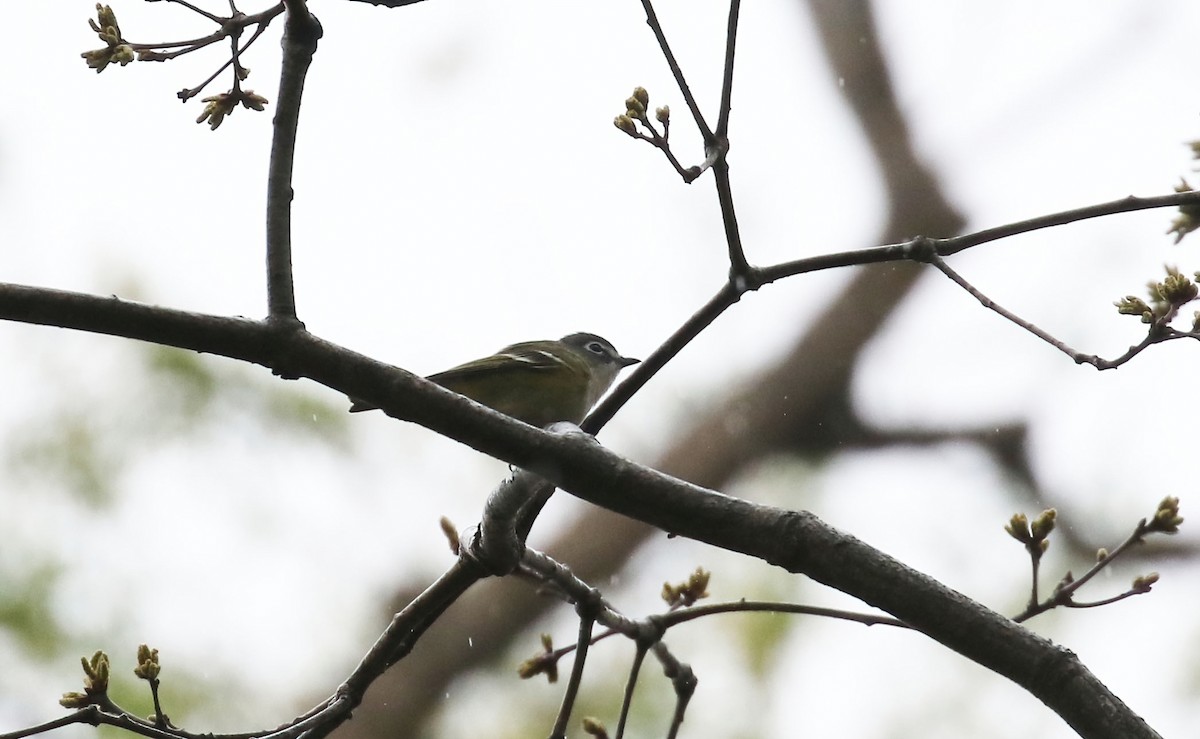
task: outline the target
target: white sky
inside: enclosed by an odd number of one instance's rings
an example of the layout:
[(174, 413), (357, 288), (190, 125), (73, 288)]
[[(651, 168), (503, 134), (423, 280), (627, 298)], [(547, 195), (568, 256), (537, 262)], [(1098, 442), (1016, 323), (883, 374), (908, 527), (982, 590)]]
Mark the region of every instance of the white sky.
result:
[[(314, 0), (325, 31), (306, 89), (296, 170), (295, 265), (299, 314), (313, 332), (424, 374), (514, 341), (586, 330), (604, 334), (625, 354), (643, 357), (721, 284), (725, 252), (710, 180), (684, 187), (658, 153), (619, 134), (610, 122), (635, 84), (675, 111), (673, 137), (685, 159), (698, 159), (697, 140), (636, 2), (433, 1), (398, 10)], [(88, 523), (12, 486), (0, 489), (9, 539), (71, 565), (60, 597), (64, 626), (154, 643), (176, 664), (244, 664), (246, 649), (264, 650), (245, 678), (257, 690), (280, 671), (302, 674), (305, 692), (334, 685), (382, 623), (375, 600), (394, 584), (447, 565), (436, 516), (469, 526), (502, 466), (423, 431), (378, 418), (355, 418), (352, 458), (316, 451), (241, 420), (219, 435), (157, 446), (121, 478), (121, 504)], [(218, 49), (165, 65), (137, 64), (95, 75), (78, 56), (98, 44), (86, 25), (92, 2), (17, 2), (5, 10), (9, 62), (0, 67), (0, 280), (124, 296), (213, 313), (263, 316), (262, 204), (271, 115), (239, 111), (215, 133), (193, 123), (201, 104), (179, 105), (173, 93), (202, 79), (224, 58)], [(1191, 65), (1200, 6), (1189, 2), (881, 2), (879, 21), (896, 84), (920, 146), (975, 229), (1126, 195), (1162, 194), (1192, 168), (1184, 142), (1200, 136), (1200, 102)], [(1174, 343), (1109, 374), (1077, 367), (931, 273), (870, 349), (854, 386), (864, 414), (884, 425), (1031, 421), (1038, 470), (1055, 505), (1068, 506), (1108, 542), (1170, 492), (1186, 496), (1193, 445), (1195, 347)], [(856, 127), (840, 103), (800, 3), (777, 0), (743, 6), (730, 162), (749, 259), (760, 264), (874, 244), (882, 197)], [(1018, 603), (1023, 563), (999, 529), (1012, 510), (994, 473), (968, 448), (845, 458), (814, 475), (812, 491), (773, 502), (805, 508), (997, 607)], [(1172, 248), (1164, 211), (1108, 219), (981, 247), (951, 262), (992, 297), (1083, 350), (1113, 357), (1140, 337), (1137, 321), (1117, 318), (1110, 303), (1160, 275), (1163, 262), (1198, 270), (1194, 239)], [(1012, 736), (1028, 725), (1042, 737), (1072, 736), (1066, 726), (998, 678), (974, 674), (970, 684), (912, 681), (912, 664), (962, 662), (919, 639), (850, 635), (868, 651), (848, 657), (844, 626), (813, 625), (782, 660), (805, 696), (756, 717), (763, 736), (790, 736), (797, 720), (815, 736), (862, 722), (860, 736), (900, 736), (846, 704), (893, 694), (909, 707), (947, 698), (982, 707), (975, 736)], [(774, 358), (846, 276), (830, 273), (789, 280), (747, 297), (647, 388), (603, 435), (609, 446), (648, 462), (689, 413)], [(1102, 611), (1051, 617), (1038, 628), (1069, 646), (1166, 736), (1181, 736), (1198, 721), (1197, 679), (1179, 654), (1195, 646), (1195, 571), (1162, 569), (1169, 575), (1154, 595)], [(1, 375), (12, 395), (0, 413), (9, 440), (51, 410), (108, 396), (143, 414), (121, 342), (37, 328), (0, 326)], [(673, 1), (657, 8), (702, 105), (715, 118), (725, 5)], [(49, 717), (77, 674), (72, 660), (46, 667), (54, 682), (1, 683), (0, 730)], [(121, 0), (115, 7), (127, 39), (197, 37), (210, 29), (179, 6)], [(653, 608), (659, 582), (680, 577), (710, 552), (681, 545), (652, 551), (630, 610)], [(277, 28), (249, 55), (250, 87), (275, 102)], [(694, 737), (723, 725), (714, 666), (687, 723)], [(788, 493), (765, 472), (731, 491), (761, 500)], [(131, 543), (150, 521), (159, 547), (150, 558)], [(718, 578), (714, 593), (732, 599), (743, 594)], [(124, 641), (99, 643), (118, 656)], [(316, 632), (322, 644), (296, 649)]]

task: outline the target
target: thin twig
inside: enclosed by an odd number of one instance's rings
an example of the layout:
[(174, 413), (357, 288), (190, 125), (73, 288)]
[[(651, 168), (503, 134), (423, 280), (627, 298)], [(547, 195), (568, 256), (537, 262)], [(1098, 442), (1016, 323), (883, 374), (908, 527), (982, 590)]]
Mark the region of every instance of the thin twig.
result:
[(593, 435), (599, 432), (624, 404), (697, 336), (740, 299), (741, 295), (736, 287), (726, 282), (709, 301), (684, 322), (674, 333), (638, 365), (589, 415), (580, 426), (582, 430)]
[(292, 178), (299, 113), (305, 78), (322, 31), (319, 23), (309, 12), (303, 0), (285, 0), (288, 10), (283, 38), (283, 53), (278, 105), (275, 116), (269, 167), (267, 201), (267, 275), (268, 315), (272, 320), (297, 321), (292, 268), (291, 239), (291, 206), (293, 198)]
[(570, 676), (564, 694), (562, 703), (551, 734), (551, 739), (565, 739), (568, 725), (582, 679), (591, 638), (591, 633), (594, 623), (593, 619), (585, 613), (581, 613), (575, 655)]
[(579, 607), (586, 607), (590, 619), (606, 627), (634, 638), (643, 632), (639, 623), (625, 616), (605, 600), (595, 588), (573, 574), (568, 567), (545, 554), (527, 547), (522, 558), (522, 569), (528, 573), (534, 573), (540, 582), (552, 584), (559, 589), (567, 601)]
[(740, 293), (753, 289), (754, 272), (745, 255), (742, 244), (731, 189), (728, 164), (722, 155), (713, 166), (714, 177), (725, 233), (729, 262), (729, 279), (736, 291)]
[(935, 240), (938, 253), (943, 256), (949, 256), (971, 247), (1016, 235), (1052, 227), (1115, 214), (1164, 207), (1200, 204), (1200, 192), (1189, 191), (1166, 196), (1146, 197), (1129, 196), (1112, 201), (1059, 212), (984, 230), (954, 238)]
[(717, 126), (715, 132), (717, 138), (724, 139), (728, 138), (728, 130), (730, 115), (734, 68), (734, 61), (740, 6), (740, 0), (730, 0), (730, 7), (727, 26), (726, 47), (723, 75), (721, 99)]
[(1036, 607), (1039, 601), (1039, 577), (1041, 557), (1039, 549), (1039, 553), (1030, 552), (1031, 570), (1031, 582), (1030, 597), (1027, 609), (1031, 609)]
[(937, 239), (919, 236), (900, 243), (828, 254), (781, 263), (755, 270), (762, 284), (801, 274), (828, 269), (911, 259), (926, 261), (920, 256), (930, 250), (943, 258), (970, 248), (1011, 236), (1103, 216), (1166, 207), (1200, 205), (1200, 191), (1150, 197), (1131, 197), (1051, 214), (955, 237)]
[(64, 716), (39, 724), (10, 732), (0, 733), (0, 739), (22, 739), (26, 737), (49, 732), (67, 726), (81, 723), (96, 726), (101, 723), (99, 706), (89, 705)]
[(990, 299), (966, 280), (954, 270), (940, 257), (940, 256), (934, 255), (929, 259), (931, 264), (978, 300), (984, 307), (997, 313), (1064, 353), (1077, 363), (1085, 362), (1085, 356), (1039, 327), (1021, 318), (1012, 312)]
[(979, 301), (982, 305), (1036, 336), (1068, 356), (1077, 364), (1088, 364), (1099, 370), (1114, 369), (1124, 364), (1151, 345), (1177, 339), (1190, 338), (1200, 339), (1200, 335), (1193, 332), (1181, 332), (1166, 326), (1160, 321), (1151, 326), (1145, 338), (1140, 342), (1132, 346), (1122, 355), (1112, 360), (1108, 360), (1093, 354), (1079, 352), (1034, 324), (1018, 316), (989, 298), (955, 271), (940, 257), (934, 255), (929, 258), (929, 262)]
[[(240, 64), (237, 60), (267, 29), (271, 20), (283, 10), (284, 6), (281, 2), (271, 11), (267, 11), (261, 14), (263, 20), (257, 24), (255, 30), (249, 39), (239, 48), (234, 41), (232, 55), (221, 66), (199, 85), (193, 88), (180, 91), (177, 95), (184, 102), (198, 94), (233, 64), (237, 63), (240, 69)], [(162, 55), (163, 59), (169, 59), (197, 49), (186, 49), (181, 51)], [(233, 89), (240, 89), (241, 75), (235, 74), (234, 79)]]
[(854, 622), (866, 625), (884, 625), (908, 629), (909, 625), (893, 617), (862, 613), (783, 602), (765, 601), (735, 601), (731, 602), (710, 604), (680, 609), (655, 617), (665, 630), (677, 625), (700, 618), (712, 615), (731, 613), (764, 612), (820, 616), (826, 618)]
[(173, 58), (181, 54), (200, 49), (225, 38), (228, 34), (222, 29), (203, 37), (182, 41), (151, 43), (130, 43), (129, 46), (135, 51), (184, 47), (192, 47), (181, 52), (175, 52), (159, 55), (162, 60)]
[(676, 704), (670, 728), (667, 734), (668, 739), (675, 739), (683, 722), (687, 707), (693, 695), (698, 681), (690, 665), (682, 662), (674, 657), (662, 641), (653, 644), (652, 651), (662, 665), (664, 674), (670, 679), (676, 694)]
[(625, 729), (641, 667), (650, 645), (638, 644), (635, 654), (630, 667), (630, 672), (625, 686), (615, 739), (623, 739)]
[(86, 723), (93, 726), (108, 725), (153, 739), (178, 739), (184, 734), (175, 730), (160, 729), (114, 706), (115, 710), (109, 713), (102, 705), (92, 704), (60, 718), (40, 724), (11, 732), (0, 734), (0, 739), (19, 739), (51, 731), (74, 724)]
[(713, 132), (705, 121), (697, 103), (688, 85), (681, 69), (668, 43), (661, 25), (654, 10), (651, 0), (642, 0), (642, 4), (647, 17), (647, 22), (655, 36), (680, 90), (695, 120), (697, 127), (701, 132), (706, 148), (710, 145), (714, 138)]
[(640, 130), (621, 128), (620, 130), (632, 138), (648, 143), (661, 151), (686, 185), (697, 179), (712, 164), (710, 163), (700, 166), (685, 167), (676, 156), (670, 146), (669, 139), (669, 118), (663, 121), (664, 131), (660, 135), (647, 114), (635, 119), (650, 133), (648, 134)]

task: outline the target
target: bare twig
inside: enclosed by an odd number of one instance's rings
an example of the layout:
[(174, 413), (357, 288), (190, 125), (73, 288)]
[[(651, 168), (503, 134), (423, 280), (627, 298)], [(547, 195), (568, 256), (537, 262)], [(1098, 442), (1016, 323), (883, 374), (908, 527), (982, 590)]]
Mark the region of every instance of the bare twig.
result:
[(1037, 326), (1021, 318), (989, 298), (967, 281), (947, 264), (940, 256), (932, 255), (929, 260), (931, 264), (974, 297), (986, 308), (992, 310), (1066, 354), (1077, 363), (1084, 361), (1083, 355)]
[(1154, 197), (1129, 197), (1113, 201), (1051, 214), (955, 237), (937, 239), (919, 236), (904, 242), (869, 248), (828, 254), (781, 263), (768, 267), (755, 269), (761, 284), (768, 284), (779, 279), (811, 272), (848, 266), (880, 263), (909, 259), (926, 262), (929, 250), (940, 257), (949, 256), (970, 248), (1011, 236), (1099, 217), (1156, 208), (1200, 205), (1200, 192), (1186, 192)]
[(273, 320), (295, 322), (297, 318), (292, 271), (291, 238), (291, 203), (293, 198), (292, 179), (297, 128), (304, 81), (322, 31), (319, 23), (308, 11), (303, 0), (285, 0), (288, 10), (283, 39), (283, 55), (278, 105), (275, 117), (269, 168), (267, 203), (267, 272), (268, 316)]
[(725, 283), (712, 298), (686, 321), (665, 341), (638, 365), (589, 415), (580, 426), (586, 433), (597, 434), (624, 404), (697, 336), (740, 299), (741, 295), (736, 286)]
[(568, 725), (582, 679), (592, 631), (594, 620), (581, 608), (577, 642), (575, 652), (575, 657), (558, 715), (550, 735), (551, 739), (565, 739)]
[(679, 88), (701, 134), (706, 147), (712, 143), (714, 136), (712, 131), (704, 119), (698, 104), (693, 95), (681, 69), (668, 43), (661, 25), (654, 10), (651, 0), (642, 0), (642, 4), (647, 17), (647, 22), (655, 36), (665, 59), (669, 66)]
[(616, 735), (616, 739), (622, 739), (623, 737), (635, 689), (644, 659), (651, 645), (638, 643), (636, 651), (630, 666), (630, 670), (623, 695)]
[(714, 179), (717, 191), (725, 232), (729, 262), (729, 279), (734, 288), (740, 292), (755, 289), (753, 268), (748, 261), (743, 248), (732, 195), (729, 168), (722, 152), (713, 165)]
[(817, 616), (869, 625), (884, 625), (902, 628), (910, 628), (907, 624), (893, 617), (790, 603), (769, 601), (736, 601), (732, 602), (708, 604), (676, 610), (654, 617), (664, 630), (700, 618), (719, 614), (757, 612), (782, 613)]
[(934, 255), (929, 258), (929, 262), (974, 297), (985, 307), (997, 313), (1065, 354), (1078, 364), (1088, 364), (1099, 370), (1114, 369), (1124, 364), (1153, 344), (1184, 338), (1200, 339), (1200, 335), (1195, 332), (1182, 332), (1171, 328), (1160, 320), (1151, 325), (1145, 338), (1118, 357), (1111, 360), (1104, 359), (1096, 355), (1079, 352), (1031, 322), (1024, 319), (990, 299), (949, 266), (941, 257)]
[(670, 679), (676, 694), (676, 704), (670, 728), (667, 734), (668, 739), (675, 739), (683, 722), (686, 710), (694, 693), (698, 681), (690, 665), (677, 660), (670, 652), (664, 643), (660, 642), (653, 644), (652, 651), (662, 666), (664, 675)]
[(95, 705), (89, 705), (59, 718), (10, 732), (0, 733), (0, 739), (23, 739), (27, 737), (49, 732), (57, 729), (76, 724), (87, 724), (95, 727), (106, 721), (99, 707)]
[(730, 6), (727, 27), (725, 59), (724, 63), (721, 99), (717, 126), (715, 132), (717, 138), (726, 139), (728, 135), (729, 120), (732, 104), (732, 92), (734, 68), (734, 63), (740, 5), (740, 0), (730, 0)]

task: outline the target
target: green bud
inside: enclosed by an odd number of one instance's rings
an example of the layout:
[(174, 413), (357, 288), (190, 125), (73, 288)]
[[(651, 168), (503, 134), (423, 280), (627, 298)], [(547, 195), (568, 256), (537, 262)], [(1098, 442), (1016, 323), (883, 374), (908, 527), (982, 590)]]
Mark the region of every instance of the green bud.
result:
[(69, 709), (76, 709), (83, 708), (91, 704), (91, 697), (84, 693), (72, 692), (68, 692), (63, 694), (59, 701), (60, 705)]
[(648, 91), (643, 87), (639, 86), (634, 89), (632, 96), (634, 98), (641, 104), (643, 109), (647, 108), (649, 103), (649, 98)]
[(1035, 539), (1044, 539), (1050, 534), (1054, 527), (1057, 513), (1054, 508), (1043, 511), (1032, 523), (1030, 529), (1032, 534)]
[(458, 556), (461, 550), (461, 542), (457, 528), (451, 520), (447, 516), (442, 516), (439, 520), (439, 526), (443, 535), (445, 536), (448, 544), (453, 555)]
[[(1166, 233), (1176, 235), (1174, 243), (1180, 243), (1184, 236), (1200, 227), (1200, 205), (1186, 205), (1179, 208), (1179, 213), (1171, 223), (1171, 226)], [(1193, 192), (1192, 188), (1187, 181), (1181, 178), (1180, 183), (1174, 186), (1175, 193)]]
[(1005, 531), (1015, 539), (1023, 543), (1030, 543), (1032, 540), (1027, 517), (1022, 513), (1015, 513), (1005, 527)]
[(1146, 575), (1136, 577), (1132, 582), (1131, 590), (1136, 593), (1143, 593), (1150, 592), (1154, 584), (1158, 582), (1159, 578), (1159, 574), (1153, 572)]
[(161, 669), (158, 654), (158, 650), (149, 648), (145, 643), (138, 646), (137, 658), (138, 664), (134, 670), (135, 676), (141, 679), (149, 681), (153, 681), (157, 679)]
[(1187, 277), (1178, 272), (1176, 268), (1170, 267), (1168, 271), (1168, 275), (1160, 285), (1158, 291), (1165, 301), (1175, 306), (1180, 306), (1196, 298), (1199, 291), (1196, 285)]
[(111, 6), (103, 5), (96, 3), (97, 16), (100, 27), (109, 27), (118, 28), (117, 20)]
[(1179, 498), (1172, 496), (1167, 496), (1160, 503), (1148, 527), (1152, 531), (1171, 534), (1177, 533), (1180, 525), (1184, 520), (1179, 514)]
[(257, 94), (252, 90), (246, 89), (242, 94), (241, 105), (246, 108), (258, 111), (262, 111), (264, 107), (269, 101), (265, 98)]
[(627, 115), (620, 115), (614, 118), (614, 125), (619, 129), (632, 136), (636, 136), (637, 131), (636, 126), (632, 117), (626, 114)]
[(524, 661), (518, 667), (518, 674), (521, 679), (528, 679), (544, 673), (550, 683), (555, 683), (558, 677), (557, 666), (557, 657), (551, 649)]
[(211, 130), (216, 130), (221, 124), (224, 118), (232, 113), (236, 108), (240, 98), (229, 92), (225, 92), (214, 96), (203, 98), (202, 102), (208, 103), (196, 121), (197, 123), (208, 122)]
[(1129, 295), (1113, 304), (1118, 308), (1118, 313), (1124, 315), (1132, 315), (1141, 316), (1150, 311), (1150, 307), (1142, 300), (1135, 296)]
[(599, 720), (593, 717), (588, 716), (583, 718), (582, 722), (583, 728), (586, 733), (599, 739), (608, 739), (608, 734), (605, 725)]
[(657, 108), (655, 111), (656, 120), (664, 124), (669, 122), (670, 112), (669, 106), (665, 105)]
[(132, 48), (129, 44), (117, 44), (112, 51), (112, 60), (123, 66), (127, 65), (135, 60), (135, 54)]
[(89, 694), (102, 693), (106, 692), (108, 687), (110, 667), (107, 655), (102, 651), (97, 651), (90, 660), (85, 657), (81, 657), (81, 664), (85, 673), (84, 688)]
[(526, 660), (520, 663), (517, 668), (518, 676), (522, 679), (528, 679), (534, 677), (543, 671), (542, 659), (539, 657)]
[(81, 53), (81, 57), (85, 59), (89, 68), (94, 68), (99, 74), (112, 60), (112, 49), (108, 48), (104, 48)]

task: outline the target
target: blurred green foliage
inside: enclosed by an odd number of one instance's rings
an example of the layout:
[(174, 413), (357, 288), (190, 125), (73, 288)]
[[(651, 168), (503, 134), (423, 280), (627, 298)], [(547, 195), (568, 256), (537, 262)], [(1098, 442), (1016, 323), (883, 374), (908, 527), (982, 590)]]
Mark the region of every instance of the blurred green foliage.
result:
[[(132, 342), (118, 342), (110, 351), (105, 339), (89, 337), (64, 353), (31, 351), (28, 360), (42, 362), (40, 396), (26, 417), (9, 417), (0, 464), (0, 604), (0, 638), (17, 648), (8, 652), (22, 663), (7, 665), (9, 688), (36, 674), (57, 686), (58, 694), (37, 690), (50, 708), (62, 692), (78, 690), (82, 676), (64, 672), (58, 667), (103, 645), (113, 649), (112, 698), (135, 713), (148, 714), (152, 711), (148, 685), (133, 676), (135, 644), (111, 643), (102, 630), (114, 625), (107, 616), (94, 624), (79, 620), (78, 612), (69, 625), (56, 611), (63, 605), (62, 586), (74, 558), (110, 547), (140, 545), (136, 542), (108, 541), (87, 525), (109, 514), (141, 462), (182, 446), (199, 447), (234, 433), (343, 455), (351, 451), (347, 406), (343, 398), (294, 382), (282, 382), (263, 369), (182, 350)], [(196, 706), (210, 706), (237, 689), (216, 672), (190, 673), (166, 654), (162, 688), (165, 710), (178, 721)], [(51, 664), (55, 670), (49, 678), (38, 672)], [(103, 356), (87, 353), (99, 346)]]

